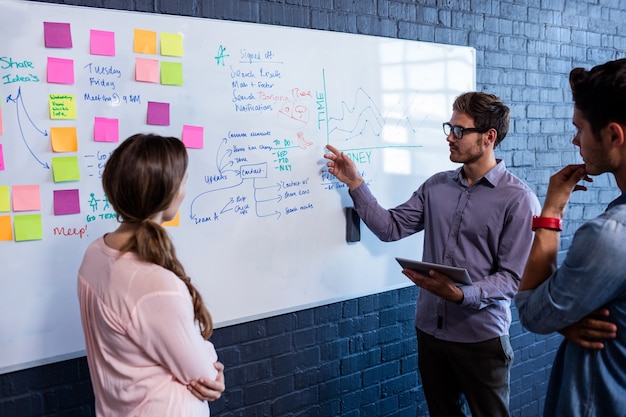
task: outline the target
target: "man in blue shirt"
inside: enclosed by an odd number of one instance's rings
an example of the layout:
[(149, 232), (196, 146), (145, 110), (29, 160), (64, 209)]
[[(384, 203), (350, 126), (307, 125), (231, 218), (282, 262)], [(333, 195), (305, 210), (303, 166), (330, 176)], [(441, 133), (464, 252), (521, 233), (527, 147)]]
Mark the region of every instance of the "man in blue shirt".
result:
[(467, 268), (472, 279), (472, 285), (457, 285), (447, 276), (432, 270), (425, 276), (409, 269), (402, 270), (420, 289), (415, 320), (418, 340), (418, 365), (431, 417), (448, 417), (463, 416), (462, 393), (466, 399), (473, 416), (508, 416), (510, 366), (514, 357), (508, 334), (511, 321), (510, 303), (516, 292), (532, 240), (531, 218), (541, 210), (537, 197), (522, 181), (507, 171), (503, 161), (496, 159), (494, 149), (507, 135), (509, 124), (509, 108), (496, 96), (480, 92), (469, 92), (456, 97), (450, 121), (443, 124), (450, 152), (450, 160), (462, 164), (458, 169), (436, 174), (425, 181), (405, 203), (388, 210), (379, 205), (353, 163), (346, 155), (330, 145), (326, 154), (328, 171), (347, 185), (356, 210), (370, 230), (382, 241), (394, 241), (424, 230), (423, 261)]
[[(589, 340), (589, 349), (565, 339), (559, 349), (553, 366), (544, 409), (544, 416), (622, 417), (626, 415), (626, 279), (626, 58), (597, 66), (588, 71), (582, 68), (572, 69), (569, 79), (574, 101), (573, 123), (577, 130), (572, 142), (578, 147), (584, 163), (580, 165), (569, 165), (551, 177), (541, 216), (534, 220), (535, 238), (515, 301), (518, 307), (522, 324), (530, 330), (539, 333), (550, 333), (567, 327), (601, 308), (613, 325), (602, 332), (598, 328), (587, 336), (601, 336), (600, 340)], [(622, 194), (610, 204), (604, 213), (585, 224), (576, 231), (568, 252), (561, 266), (556, 268), (560, 223), (572, 192), (586, 189), (579, 181), (591, 181), (590, 176), (612, 173)]]

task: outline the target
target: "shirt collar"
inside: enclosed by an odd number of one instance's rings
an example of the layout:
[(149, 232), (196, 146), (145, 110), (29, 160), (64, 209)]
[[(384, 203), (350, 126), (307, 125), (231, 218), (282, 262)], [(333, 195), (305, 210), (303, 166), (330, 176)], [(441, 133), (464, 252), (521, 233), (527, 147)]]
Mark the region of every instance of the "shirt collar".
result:
[(623, 204), (626, 204), (626, 191), (624, 191), (619, 197), (614, 200), (607, 206), (607, 210), (615, 206)]
[[(497, 186), (497, 185), (501, 178), (505, 175), (506, 171), (506, 167), (505, 162), (501, 159), (496, 159), (496, 165), (490, 170), (480, 179), (476, 183), (486, 182), (493, 187)], [(467, 182), (462, 174), (463, 170), (462, 166), (455, 171), (454, 178), (458, 183), (467, 184)]]

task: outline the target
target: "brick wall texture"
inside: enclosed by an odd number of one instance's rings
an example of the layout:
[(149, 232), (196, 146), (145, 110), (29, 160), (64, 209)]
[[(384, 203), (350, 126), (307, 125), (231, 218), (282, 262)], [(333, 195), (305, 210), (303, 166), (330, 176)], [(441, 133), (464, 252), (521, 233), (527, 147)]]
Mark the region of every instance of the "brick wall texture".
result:
[[(581, 161), (571, 141), (573, 134), (571, 97), (567, 80), (568, 72), (575, 66), (590, 67), (608, 60), (626, 56), (626, 0), (511, 0), (177, 0), (49, 0), (47, 2), (230, 20), (389, 37), (475, 47), (477, 54), (477, 89), (499, 95), (512, 109), (512, 130), (496, 152), (513, 172), (526, 181), (543, 201), (550, 174), (567, 164)], [(212, 415), (220, 417), (249, 416), (345, 416), (349, 417), (428, 416), (417, 369), (415, 331), (413, 325), (416, 288), (406, 288), (218, 329), (212, 339), (226, 368), (227, 393), (211, 405)], [(94, 416), (93, 399), (85, 357), (0, 375), (0, 416)], [(516, 358), (511, 377), (511, 415), (522, 417), (540, 416), (553, 357), (562, 337), (558, 335), (537, 336), (522, 329), (513, 308), (514, 321), (510, 332)], [(613, 177), (599, 176), (587, 192), (574, 194), (568, 209), (562, 238), (561, 259), (579, 225), (598, 214), (618, 193)]]

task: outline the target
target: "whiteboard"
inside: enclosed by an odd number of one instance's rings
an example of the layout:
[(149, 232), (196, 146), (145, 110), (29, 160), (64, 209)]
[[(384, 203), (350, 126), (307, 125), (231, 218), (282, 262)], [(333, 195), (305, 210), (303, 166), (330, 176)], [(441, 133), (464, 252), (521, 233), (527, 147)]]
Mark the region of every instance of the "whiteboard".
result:
[[(100, 184), (100, 175), (110, 153), (121, 140), (137, 132), (150, 132), (184, 138), (190, 157), (187, 195), (180, 209), (178, 224), (167, 226), (189, 275), (203, 295), (217, 328), (410, 285), (393, 257), (421, 258), (423, 237), (419, 234), (398, 242), (381, 243), (362, 224), (360, 242), (347, 243), (345, 209), (352, 205), (346, 188), (326, 171), (323, 148), (328, 142), (350, 155), (382, 205), (393, 206), (406, 201), (417, 187), (434, 172), (455, 167), (450, 161), (441, 123), (449, 120), (453, 99), (460, 93), (475, 89), (475, 52), (473, 48), (273, 26), (9, 0), (0, 0), (0, 90), (2, 119), (0, 177), (0, 224), (9, 224), (10, 239), (0, 240), (0, 373), (85, 354), (76, 293), (76, 273), (85, 248), (92, 241), (117, 226)], [(34, 190), (35, 202), (21, 192)], [(10, 206), (2, 209), (3, 189)], [(135, 41), (149, 39), (135, 50)], [(72, 131), (78, 146), (72, 149)]]

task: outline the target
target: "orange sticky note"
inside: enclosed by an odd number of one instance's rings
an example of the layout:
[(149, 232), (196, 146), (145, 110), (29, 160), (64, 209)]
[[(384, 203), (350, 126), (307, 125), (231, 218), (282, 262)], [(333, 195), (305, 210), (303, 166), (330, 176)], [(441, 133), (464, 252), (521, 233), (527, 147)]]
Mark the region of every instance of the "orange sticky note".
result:
[(144, 30), (140, 29), (134, 29), (134, 36), (133, 51), (136, 53), (149, 54), (156, 55), (157, 49), (157, 33), (153, 31)]
[(180, 224), (180, 212), (179, 210), (176, 214), (176, 215), (172, 220), (168, 221), (162, 223), (162, 226), (179, 226)]
[(78, 143), (76, 127), (50, 127), (50, 133), (52, 148), (53, 152), (76, 152), (78, 149)]
[(2, 215), (4, 216), (0, 216), (0, 241), (9, 241), (13, 239), (12, 230), (11, 220), (10, 216), (6, 215)]
[(16, 185), (12, 187), (12, 203), (13, 211), (37, 211), (41, 209), (40, 194), (40, 185)]

